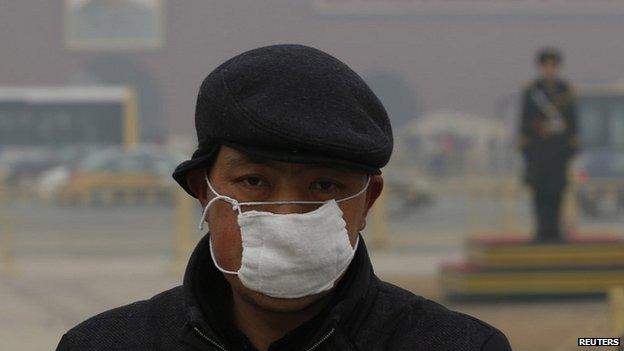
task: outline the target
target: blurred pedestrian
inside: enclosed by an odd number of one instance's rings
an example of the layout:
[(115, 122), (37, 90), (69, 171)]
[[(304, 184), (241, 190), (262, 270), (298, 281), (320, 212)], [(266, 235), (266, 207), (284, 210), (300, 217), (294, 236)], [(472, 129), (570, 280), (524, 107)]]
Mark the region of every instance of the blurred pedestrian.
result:
[(578, 149), (576, 99), (572, 85), (560, 77), (560, 69), (563, 59), (561, 52), (556, 48), (546, 48), (539, 51), (536, 58), (536, 63), (539, 75), (523, 92), (520, 125), (520, 145), (525, 163), (524, 180), (533, 192), (533, 204), (536, 221), (535, 230), (535, 242), (561, 242), (564, 238), (561, 222), (562, 202), (567, 183), (567, 171), (569, 162)]

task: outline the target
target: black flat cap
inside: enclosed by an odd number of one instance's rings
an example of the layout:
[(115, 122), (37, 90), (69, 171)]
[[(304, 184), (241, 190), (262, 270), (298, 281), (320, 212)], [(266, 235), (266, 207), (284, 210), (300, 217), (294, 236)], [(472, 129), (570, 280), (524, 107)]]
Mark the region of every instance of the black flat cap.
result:
[(393, 139), (390, 122), (382, 104), (362, 79), (341, 61), (317, 49), (300, 45), (272, 45), (245, 52), (223, 63), (207, 76), (200, 87), (196, 106), (195, 123), (198, 141), (198, 147), (191, 159), (180, 164), (173, 174), (174, 179), (192, 196), (184, 175), (193, 168), (209, 168), (221, 144), (254, 156), (278, 161), (298, 163), (318, 163), (340, 166), (375, 174), (389, 161), (393, 146)]
[(563, 59), (563, 55), (562, 53), (558, 48), (554, 47), (545, 47), (541, 49), (540, 49), (536, 55), (536, 61), (538, 64), (542, 64), (548, 60), (552, 60), (559, 64), (561, 64)]

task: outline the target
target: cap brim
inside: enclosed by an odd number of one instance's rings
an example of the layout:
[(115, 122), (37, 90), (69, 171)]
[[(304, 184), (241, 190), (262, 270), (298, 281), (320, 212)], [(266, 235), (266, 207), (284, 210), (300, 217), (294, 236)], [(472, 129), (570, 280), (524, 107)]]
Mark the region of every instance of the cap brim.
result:
[[(381, 174), (381, 170), (378, 168), (323, 155), (316, 154), (306, 151), (277, 149), (268, 147), (250, 146), (227, 142), (222, 144), (244, 153), (253, 158), (291, 163), (314, 164), (325, 165), (331, 167), (337, 167), (377, 175)], [(193, 159), (185, 161), (177, 166), (172, 176), (181, 187), (191, 196), (196, 197), (189, 187), (186, 181), (186, 173), (192, 170), (202, 168), (209, 168), (212, 164), (219, 148), (217, 147), (209, 153)]]
[(172, 175), (175, 181), (191, 196), (196, 197), (190, 188), (187, 182), (186, 177), (187, 173), (192, 170), (204, 168), (209, 168), (213, 162), (219, 148), (218, 147), (205, 154), (201, 156), (192, 158), (192, 159), (183, 162), (176, 167)]

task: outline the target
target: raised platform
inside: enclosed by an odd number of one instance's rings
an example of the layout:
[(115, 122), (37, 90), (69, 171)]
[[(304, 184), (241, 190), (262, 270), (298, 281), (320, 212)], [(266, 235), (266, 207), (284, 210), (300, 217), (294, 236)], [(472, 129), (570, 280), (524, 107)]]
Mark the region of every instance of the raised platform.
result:
[(602, 235), (601, 236), (583, 237), (571, 237), (564, 243), (546, 243), (535, 244), (526, 238), (491, 239), (482, 237), (472, 238), (467, 242), (466, 251), (468, 262), (477, 263), (481, 266), (489, 268), (511, 268), (515, 267), (528, 268), (544, 268), (577, 266), (588, 267), (597, 267), (624, 264), (624, 241), (614, 236)]
[(596, 267), (590, 268), (574, 267), (555, 269), (536, 268), (494, 269), (467, 263), (447, 264), (442, 268), (441, 281), (442, 285), (448, 297), (466, 297), (493, 296), (510, 297), (544, 295), (595, 295), (604, 294), (610, 286), (624, 285), (624, 265), (611, 267)]
[(524, 298), (554, 296), (602, 296), (611, 286), (624, 285), (624, 240), (611, 236), (603, 235), (587, 237), (572, 236), (563, 243), (534, 244), (527, 238), (515, 238), (495, 239), (480, 237), (471, 238), (466, 246), (468, 260), (464, 262), (450, 263), (443, 265), (440, 272), (441, 285), (448, 298), (455, 299), (514, 297)]

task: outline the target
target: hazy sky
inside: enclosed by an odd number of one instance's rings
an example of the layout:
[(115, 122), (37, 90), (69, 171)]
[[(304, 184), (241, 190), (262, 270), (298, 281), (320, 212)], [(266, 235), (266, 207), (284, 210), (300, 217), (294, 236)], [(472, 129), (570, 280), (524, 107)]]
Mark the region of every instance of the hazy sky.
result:
[(243, 6), (215, 6), (213, 14), (216, 43), (223, 46), (222, 57), (226, 57), (242, 49), (273, 42), (302, 42), (327, 50), (350, 64), (366, 77), (371, 72), (382, 70), (393, 72), (407, 79), (428, 110), (453, 109), (479, 114), (492, 114), (494, 102), (498, 97), (515, 92), (534, 75), (533, 60), (535, 51), (545, 45), (554, 45), (562, 48), (566, 56), (564, 74), (577, 83), (598, 83), (615, 81), (624, 78), (624, 16), (433, 16), (387, 16), (349, 17), (319, 15), (308, 4), (285, 5), (286, 1), (271, 1), (282, 5), (245, 11)]
[[(162, 110), (159, 117), (152, 119), (168, 133), (193, 133), (193, 117), (197, 89), (203, 78), (221, 62), (239, 53), (259, 46), (278, 43), (299, 43), (314, 46), (337, 56), (366, 78), (388, 73), (403, 81), (386, 85), (390, 87), (406, 86), (393, 101), (386, 97), (386, 104), (397, 104), (413, 95), (417, 96), (415, 110), (432, 110), (449, 109), (475, 114), (492, 115), (497, 98), (517, 91), (534, 76), (533, 58), (536, 50), (545, 45), (561, 46), (566, 56), (564, 74), (577, 84), (613, 82), (624, 79), (624, 11), (609, 15), (532, 16), (528, 15), (478, 16), (437, 16), (404, 14), (399, 16), (340, 16), (321, 14), (313, 8), (313, 0), (251, 0), (215, 1), (201, 0), (165, 1), (165, 35), (163, 47), (157, 50), (108, 54), (102, 53), (73, 51), (65, 48), (63, 40), (63, 1), (41, 2), (37, 0), (8, 1), (0, 0), (0, 45), (14, 50), (4, 50), (0, 78), (0, 85), (68, 84), (76, 76), (93, 74), (89, 68), (110, 58), (113, 63), (107, 69), (116, 69), (120, 62), (127, 62), (146, 74), (143, 80), (153, 86), (154, 98), (149, 105)], [(144, 127), (149, 128), (151, 115), (144, 118)], [(404, 102), (405, 109), (415, 104)], [(392, 90), (379, 95), (393, 95)]]

